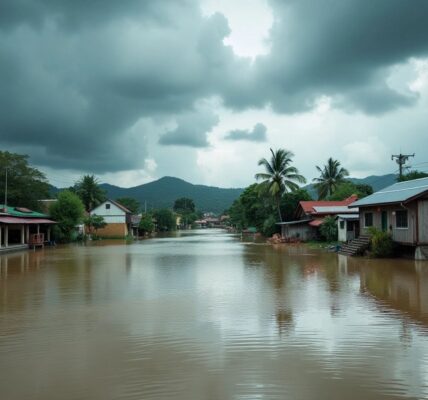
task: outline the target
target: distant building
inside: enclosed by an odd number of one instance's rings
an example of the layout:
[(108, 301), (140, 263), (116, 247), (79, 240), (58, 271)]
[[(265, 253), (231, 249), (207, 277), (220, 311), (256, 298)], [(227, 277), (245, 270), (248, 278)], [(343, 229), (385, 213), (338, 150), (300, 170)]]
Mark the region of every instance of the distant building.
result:
[(46, 242), (51, 241), (51, 226), (56, 223), (45, 214), (33, 211), (23, 207), (16, 207), (0, 205), (0, 251), (28, 248), (30, 246), (35, 246), (42, 245)]
[(399, 244), (415, 248), (415, 258), (420, 259), (428, 259), (428, 178), (422, 178), (409, 181), (400, 182), (374, 193), (352, 204), (351, 207), (359, 207), (359, 215), (360, 231), (361, 235), (368, 235), (371, 226), (386, 232), (390, 232), (394, 241)]
[(95, 215), (102, 216), (107, 224), (105, 228), (98, 229), (97, 234), (102, 237), (125, 237), (133, 233), (132, 224), (133, 226), (132, 212), (122, 205), (112, 200), (106, 200), (98, 206), (91, 210), (89, 215)]

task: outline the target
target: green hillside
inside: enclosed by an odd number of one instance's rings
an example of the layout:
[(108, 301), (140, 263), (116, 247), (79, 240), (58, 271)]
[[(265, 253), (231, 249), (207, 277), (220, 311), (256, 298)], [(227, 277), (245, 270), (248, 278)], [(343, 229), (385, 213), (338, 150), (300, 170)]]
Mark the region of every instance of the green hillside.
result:
[(198, 210), (204, 211), (210, 211), (216, 213), (222, 213), (225, 209), (229, 208), (235, 199), (242, 193), (243, 189), (229, 189), (200, 185), (194, 185), (178, 178), (170, 177), (164, 177), (158, 180), (138, 186), (129, 188), (122, 188), (108, 184), (102, 184), (101, 187), (106, 191), (109, 198), (115, 199), (121, 197), (132, 197), (136, 199), (140, 202), (142, 207), (146, 204), (148, 210), (156, 208), (168, 207), (172, 207), (175, 200), (181, 197), (187, 197), (193, 199)]

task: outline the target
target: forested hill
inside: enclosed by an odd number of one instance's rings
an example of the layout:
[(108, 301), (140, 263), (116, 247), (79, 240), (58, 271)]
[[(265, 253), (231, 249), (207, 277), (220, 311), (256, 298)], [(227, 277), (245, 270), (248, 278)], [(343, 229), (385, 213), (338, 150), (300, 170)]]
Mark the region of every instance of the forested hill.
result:
[(138, 186), (129, 188), (122, 188), (108, 184), (101, 184), (100, 186), (105, 189), (109, 198), (114, 199), (121, 197), (133, 197), (139, 201), (143, 210), (146, 203), (148, 210), (155, 208), (172, 207), (176, 199), (182, 197), (187, 197), (193, 199), (197, 209), (206, 212), (210, 211), (216, 213), (220, 213), (229, 208), (235, 199), (242, 193), (243, 189), (237, 188), (229, 189), (200, 185), (195, 185), (178, 178), (170, 177), (164, 177), (158, 180)]

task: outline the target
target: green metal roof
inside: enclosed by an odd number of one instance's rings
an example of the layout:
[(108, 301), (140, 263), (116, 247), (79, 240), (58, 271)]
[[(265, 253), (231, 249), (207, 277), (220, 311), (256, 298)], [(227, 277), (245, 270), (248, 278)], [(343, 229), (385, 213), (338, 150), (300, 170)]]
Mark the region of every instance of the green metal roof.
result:
[(27, 209), (23, 207), (6, 206), (6, 210), (4, 212), (5, 206), (2, 204), (0, 204), (0, 213), (5, 213), (11, 216), (19, 217), (34, 218), (45, 218), (49, 217), (45, 214)]
[(383, 189), (368, 196), (349, 205), (350, 208), (386, 204), (405, 202), (413, 198), (428, 192), (428, 178), (415, 179), (415, 180), (400, 182)]

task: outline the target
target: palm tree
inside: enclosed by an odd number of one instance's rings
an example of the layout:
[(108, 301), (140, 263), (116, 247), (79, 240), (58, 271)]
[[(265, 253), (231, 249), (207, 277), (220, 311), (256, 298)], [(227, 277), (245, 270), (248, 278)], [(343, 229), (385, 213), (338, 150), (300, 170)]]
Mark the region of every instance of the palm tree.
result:
[(333, 194), (339, 184), (344, 182), (346, 177), (349, 176), (349, 172), (344, 168), (343, 168), (338, 160), (334, 160), (330, 157), (328, 160), (326, 165), (322, 168), (315, 166), (320, 173), (320, 177), (312, 179), (316, 182), (314, 186), (318, 191), (319, 199), (324, 199)]
[(264, 166), (265, 172), (256, 174), (255, 176), (256, 180), (263, 179), (262, 185), (264, 185), (275, 200), (280, 221), (282, 222), (282, 217), (280, 207), (280, 203), (283, 193), (300, 189), (297, 183), (305, 183), (306, 179), (298, 172), (297, 168), (290, 165), (294, 154), (290, 151), (283, 149), (274, 150), (270, 149), (271, 155), (270, 161), (264, 158), (260, 159), (258, 163), (259, 166)]
[(99, 183), (97, 179), (94, 175), (85, 175), (75, 184), (74, 189), (76, 193), (81, 199), (85, 207), (85, 210), (88, 212), (101, 203), (106, 200), (106, 194), (104, 190), (100, 188)]

